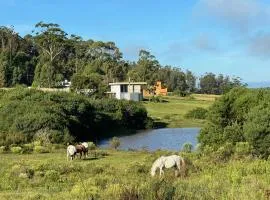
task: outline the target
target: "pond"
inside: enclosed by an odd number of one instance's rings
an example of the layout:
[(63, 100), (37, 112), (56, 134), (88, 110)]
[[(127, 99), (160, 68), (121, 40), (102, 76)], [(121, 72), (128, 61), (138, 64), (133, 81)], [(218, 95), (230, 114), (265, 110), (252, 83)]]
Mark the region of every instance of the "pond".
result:
[[(178, 151), (181, 149), (184, 143), (191, 143), (195, 147), (197, 144), (197, 135), (199, 134), (200, 128), (164, 128), (162, 129), (155, 129), (151, 130), (141, 131), (133, 135), (119, 137), (121, 145), (120, 144), (120, 149), (126, 150), (131, 149), (140, 149), (145, 148), (152, 151), (159, 149), (175, 150)], [(99, 147), (109, 147), (109, 142), (110, 138), (99, 142)]]

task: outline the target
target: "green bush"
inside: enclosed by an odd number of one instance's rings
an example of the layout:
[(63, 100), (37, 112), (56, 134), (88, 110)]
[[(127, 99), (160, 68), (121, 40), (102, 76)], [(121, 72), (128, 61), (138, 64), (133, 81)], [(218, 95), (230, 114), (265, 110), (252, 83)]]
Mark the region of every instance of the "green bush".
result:
[(88, 142), (88, 149), (91, 150), (95, 150), (97, 148), (95, 144), (96, 143), (90, 142)]
[(186, 118), (199, 119), (206, 119), (207, 113), (208, 112), (207, 109), (199, 107), (197, 108), (196, 108), (188, 112), (185, 116)]
[(7, 151), (7, 147), (5, 146), (0, 146), (0, 153), (5, 153)]
[(28, 144), (24, 144), (23, 147), (23, 153), (29, 153), (33, 152), (34, 146), (34, 144), (32, 143)]
[(10, 149), (12, 153), (22, 153), (23, 149), (22, 148), (18, 146), (13, 146), (15, 147), (11, 147)]
[[(269, 126), (270, 120), (270, 89), (257, 89), (235, 88), (228, 93), (219, 98), (208, 111), (208, 124), (202, 128), (198, 138), (203, 148), (207, 145), (212, 147), (215, 152), (217, 150), (226, 143), (231, 143), (234, 147), (240, 142), (248, 142), (251, 150), (250, 153), (266, 158), (270, 155), (270, 150), (269, 146), (270, 142), (270, 130)], [(238, 146), (238, 151), (249, 151), (247, 150), (239, 150), (243, 147)]]
[(247, 155), (251, 153), (251, 147), (249, 143), (247, 142), (240, 142), (236, 143), (235, 149), (235, 153), (238, 155)]
[(22, 88), (18, 88), (1, 92), (0, 99), (1, 104), (0, 115), (0, 145), (7, 145), (14, 144), (19, 145), (23, 143), (29, 143), (35, 140), (40, 141), (42, 146), (52, 143), (60, 143), (65, 144), (69, 142), (73, 142), (75, 137), (78, 141), (87, 139), (92, 140), (100, 139), (104, 137), (108, 137), (107, 133), (112, 130), (117, 131), (121, 129), (144, 129), (148, 122), (147, 112), (144, 106), (139, 102), (134, 102), (112, 99), (106, 99), (96, 100), (88, 98), (84, 96), (72, 93), (63, 93), (45, 92), (34, 89)]
[(184, 143), (182, 147), (182, 151), (187, 153), (191, 153), (192, 149), (193, 149), (193, 145), (190, 143)]
[(44, 176), (45, 180), (55, 182), (59, 181), (60, 175), (58, 171), (54, 170), (49, 170), (45, 172)]
[(34, 149), (33, 149), (35, 153), (48, 153), (51, 151), (47, 148), (49, 147), (39, 146), (34, 146)]
[(110, 147), (113, 149), (117, 149), (120, 145), (120, 139), (116, 137), (114, 137), (110, 140), (109, 144), (110, 142)]
[(226, 144), (218, 148), (218, 149), (215, 153), (216, 159), (220, 161), (225, 161), (229, 159), (234, 152), (234, 146), (230, 143), (226, 143)]
[(163, 101), (162, 97), (158, 96), (151, 96), (149, 100), (152, 102), (157, 103), (162, 103)]

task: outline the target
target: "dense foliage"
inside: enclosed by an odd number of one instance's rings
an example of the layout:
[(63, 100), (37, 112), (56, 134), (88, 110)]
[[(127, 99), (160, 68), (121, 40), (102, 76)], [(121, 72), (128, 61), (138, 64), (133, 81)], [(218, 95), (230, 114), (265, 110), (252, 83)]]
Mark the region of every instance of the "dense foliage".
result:
[(0, 137), (1, 145), (15, 144), (29, 142), (33, 140), (40, 140), (55, 143), (65, 143), (74, 139), (78, 140), (85, 139), (97, 140), (96, 139), (108, 136), (112, 131), (120, 128), (131, 129), (142, 129), (146, 126), (147, 120), (147, 111), (141, 103), (113, 100), (114, 99), (98, 100), (92, 100), (83, 96), (70, 93), (60, 93), (44, 92), (32, 89), (24, 88), (17, 88), (8, 90), (0, 90)]
[[(241, 148), (250, 147), (250, 153), (267, 158), (270, 154), (270, 102), (270, 89), (257, 89), (235, 88), (232, 91), (218, 99), (210, 109), (208, 115), (209, 122), (201, 131), (199, 138), (202, 147), (206, 148), (212, 148), (212, 150), (217, 150), (226, 146), (236, 147)], [(242, 144), (246, 141), (245, 145)]]
[(141, 50), (138, 53), (139, 57), (137, 62), (130, 62), (123, 60), (121, 51), (114, 42), (108, 42), (89, 40), (84, 40), (79, 36), (67, 34), (58, 24), (39, 22), (36, 25), (32, 34), (22, 37), (11, 27), (0, 27), (0, 87), (12, 87), (18, 84), (23, 84), (36, 87), (61, 87), (64, 80), (72, 81), (72, 90), (79, 92), (82, 91), (97, 97), (102, 97), (103, 93), (108, 89), (108, 83), (116, 81), (146, 81), (149, 85), (147, 89), (150, 91), (154, 89), (155, 82), (159, 80), (167, 87), (169, 92), (175, 92), (175, 94), (184, 94), (192, 92), (196, 92), (216, 94), (222, 94), (236, 86), (242, 85), (239, 78), (232, 79), (227, 76), (219, 75), (218, 77), (211, 73), (207, 73), (200, 78), (200, 86), (196, 88), (196, 77), (190, 70), (184, 71), (178, 67), (168, 66), (162, 66), (156, 58), (149, 51)]
[(198, 119), (205, 119), (207, 116), (207, 111), (208, 113), (207, 109), (199, 107), (198, 107), (194, 109), (189, 111), (190, 112), (186, 113), (185, 117), (187, 118)]

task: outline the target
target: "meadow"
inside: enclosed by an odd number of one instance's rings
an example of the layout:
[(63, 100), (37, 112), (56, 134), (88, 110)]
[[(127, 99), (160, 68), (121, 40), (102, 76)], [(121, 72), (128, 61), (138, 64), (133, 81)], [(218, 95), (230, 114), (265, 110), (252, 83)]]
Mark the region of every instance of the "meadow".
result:
[(163, 102), (152, 102), (144, 101), (144, 104), (147, 110), (149, 116), (153, 118), (157, 122), (163, 123), (167, 127), (175, 128), (188, 127), (201, 127), (205, 124), (205, 120), (197, 119), (189, 119), (185, 117), (188, 112), (196, 108), (207, 108), (213, 104), (216, 99), (220, 97), (220, 95), (193, 94), (190, 96), (186, 97), (170, 96), (162, 97)]
[[(270, 199), (270, 165), (269, 161), (257, 159), (247, 156), (243, 157), (236, 155), (226, 161), (218, 158), (220, 156), (210, 154), (206, 155), (194, 152), (192, 153), (161, 151), (149, 152), (144, 150), (132, 151), (120, 151), (105, 149), (95, 150), (88, 158), (81, 160), (77, 158), (72, 161), (67, 161), (65, 151), (66, 150), (61, 148), (48, 153), (15, 154), (7, 153), (1, 154), (0, 165), (0, 199), (59, 199), (78, 199), (135, 200), (137, 199), (148, 200), (204, 199)], [(183, 172), (180, 177), (175, 177), (173, 169), (166, 169), (164, 177), (151, 177), (149, 172), (153, 161), (161, 155), (169, 155), (173, 153), (180, 154), (185, 158), (187, 166), (187, 171)]]

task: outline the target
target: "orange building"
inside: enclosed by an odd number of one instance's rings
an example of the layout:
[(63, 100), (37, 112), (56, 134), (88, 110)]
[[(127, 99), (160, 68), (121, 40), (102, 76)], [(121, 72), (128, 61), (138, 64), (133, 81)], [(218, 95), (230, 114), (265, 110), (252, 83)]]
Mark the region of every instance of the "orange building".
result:
[(167, 96), (167, 88), (162, 88), (161, 81), (157, 81), (155, 89), (155, 95), (158, 95)]
[(157, 81), (156, 84), (153, 89), (153, 92), (151, 92), (148, 90), (144, 89), (143, 92), (143, 96), (146, 97), (157, 95), (163, 96), (167, 96), (168, 92), (167, 93), (167, 88), (162, 88), (162, 86), (161, 81)]

